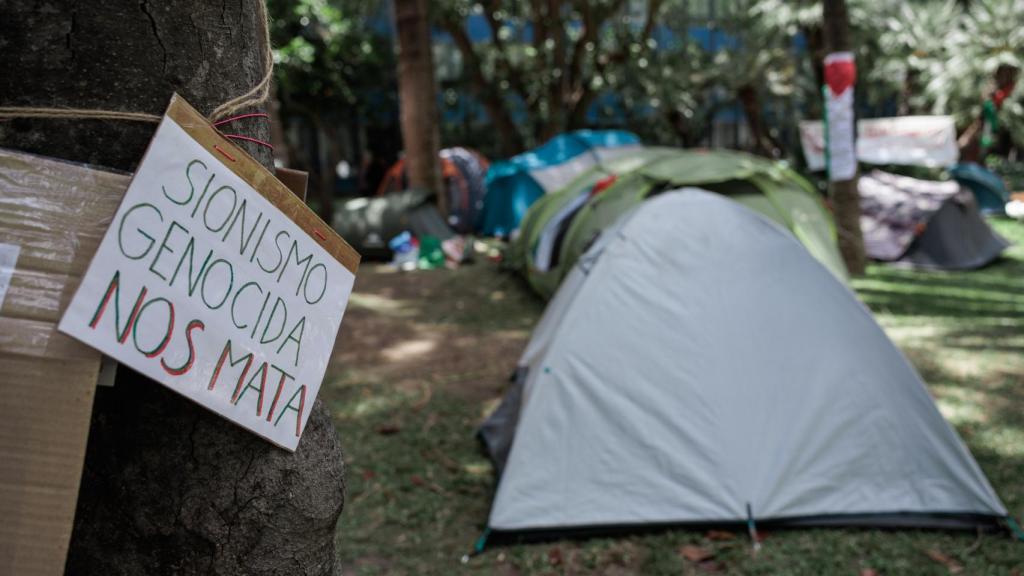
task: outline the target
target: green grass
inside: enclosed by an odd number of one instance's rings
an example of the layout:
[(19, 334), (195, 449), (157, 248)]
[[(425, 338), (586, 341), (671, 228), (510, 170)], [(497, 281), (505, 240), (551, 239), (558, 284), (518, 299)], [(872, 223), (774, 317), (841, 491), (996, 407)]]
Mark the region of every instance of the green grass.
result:
[[(677, 530), (645, 535), (496, 547), (462, 565), (460, 561), (484, 528), (494, 484), (493, 472), (472, 434), (484, 413), (494, 405), (543, 306), (518, 279), (484, 262), (458, 270), (399, 275), (364, 268), (351, 305), (337, 356), (321, 394), (333, 412), (348, 458), (348, 503), (338, 529), (339, 552), (346, 574), (681, 574), (710, 571), (751, 574), (856, 574), (868, 569), (887, 574), (969, 574), (1024, 574), (1024, 545), (1005, 536), (920, 531), (800, 530), (771, 532), (756, 555), (743, 533), (726, 540), (701, 531)], [(926, 379), (944, 415), (955, 425), (1012, 514), (1024, 516), (1024, 224), (997, 220), (993, 226), (1015, 243), (1000, 263), (971, 273), (924, 273), (873, 265), (867, 276), (854, 282), (855, 289)], [(715, 553), (712, 561), (699, 566), (679, 554), (687, 544)]]

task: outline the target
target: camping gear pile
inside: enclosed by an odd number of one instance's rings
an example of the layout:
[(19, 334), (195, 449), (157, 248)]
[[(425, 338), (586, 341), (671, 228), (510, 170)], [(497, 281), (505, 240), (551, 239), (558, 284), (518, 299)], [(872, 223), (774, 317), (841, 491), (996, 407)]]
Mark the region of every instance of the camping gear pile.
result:
[[(409, 188), (404, 160), (399, 160), (387, 173), (381, 183), (376, 197), (353, 199), (345, 202), (335, 213), (332, 225), (363, 255), (370, 258), (393, 258), (392, 264), (404, 269), (436, 268), (451, 263), (457, 264), (463, 261), (465, 241), (460, 235), (472, 233), (486, 194), (484, 179), (489, 163), (482, 155), (466, 148), (456, 147), (441, 150), (440, 157), (444, 186), (446, 214), (442, 214), (436, 197), (427, 191)], [(436, 243), (437, 249), (426, 250), (425, 246), (434, 247)]]
[(508, 237), (514, 232), (531, 205), (546, 194), (560, 189), (581, 173), (639, 148), (641, 140), (633, 133), (617, 130), (600, 131), (580, 130), (559, 135), (537, 148), (504, 161), (494, 162), (486, 176), (487, 194), (478, 227), (479, 233), (489, 236)]
[(510, 265), (523, 272), (532, 288), (544, 297), (549, 298), (593, 240), (625, 212), (666, 190), (682, 186), (698, 186), (724, 195), (762, 214), (791, 231), (815, 257), (839, 278), (845, 280), (846, 272), (836, 244), (836, 234), (830, 216), (813, 187), (795, 172), (778, 163), (744, 153), (724, 150), (687, 150), (670, 148), (646, 147), (633, 150), (581, 174), (559, 191), (545, 195), (532, 206), (523, 220), (517, 240), (511, 246), (508, 254)]
[(446, 267), (455, 267), (472, 259), (472, 252), (466, 249), (471, 246), (460, 236), (451, 236), (444, 240), (432, 235), (415, 236), (408, 231), (404, 231), (387, 242), (393, 256), (390, 265), (402, 271), (425, 270), (431, 270)]
[[(1005, 522), (1008, 512), (954, 429), (944, 420), (917, 373), (857, 299), (799, 236), (757, 207), (774, 202), (771, 194), (756, 192), (760, 202), (736, 203), (720, 193), (692, 189), (666, 191), (645, 202), (636, 201), (579, 256), (544, 314), (518, 364), (515, 383), (479, 432), (500, 474), (483, 543), (501, 536), (541, 537), (676, 525), (811, 526), (986, 528)], [(796, 197), (799, 186), (784, 193), (780, 197)], [(739, 185), (736, 194), (756, 194)]]
[(876, 170), (860, 177), (858, 185), (862, 210), (861, 223), (866, 254), (872, 259), (923, 268), (953, 270), (963, 270), (981, 267), (995, 260), (1010, 244), (994, 232), (980, 215), (975, 195), (955, 181), (932, 181), (900, 176)]
[(391, 239), (407, 231), (416, 237), (432, 236), (444, 241), (455, 235), (437, 208), (432, 195), (426, 191), (413, 189), (394, 192), (382, 197), (368, 198), (356, 198), (345, 202), (340, 210), (334, 212), (333, 228), (345, 237), (353, 247), (365, 257), (374, 258), (385, 258), (391, 255), (392, 251), (388, 244)]

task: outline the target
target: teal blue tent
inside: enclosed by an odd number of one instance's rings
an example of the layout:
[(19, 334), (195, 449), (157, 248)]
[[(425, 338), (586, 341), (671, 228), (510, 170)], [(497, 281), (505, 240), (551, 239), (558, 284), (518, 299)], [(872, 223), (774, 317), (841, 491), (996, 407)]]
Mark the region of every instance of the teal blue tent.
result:
[(493, 163), (486, 176), (487, 192), (484, 205), (477, 228), (482, 234), (490, 236), (506, 236), (516, 229), (531, 204), (546, 193), (558, 190), (582, 172), (609, 159), (640, 145), (639, 137), (630, 132), (617, 130), (600, 131), (580, 130), (556, 136), (540, 147), (507, 160)]
[(961, 185), (971, 190), (975, 197), (979, 208), (982, 213), (993, 214), (1005, 214), (1005, 206), (1009, 199), (1009, 194), (1004, 183), (998, 175), (975, 163), (961, 163), (950, 169), (951, 176)]

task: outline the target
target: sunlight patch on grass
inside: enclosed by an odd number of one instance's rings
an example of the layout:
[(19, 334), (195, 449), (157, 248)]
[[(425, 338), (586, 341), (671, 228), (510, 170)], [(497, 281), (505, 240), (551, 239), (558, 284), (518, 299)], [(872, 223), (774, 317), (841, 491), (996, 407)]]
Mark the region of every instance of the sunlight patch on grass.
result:
[(986, 395), (982, 392), (957, 386), (931, 386), (936, 395), (936, 402), (942, 415), (954, 425), (985, 423), (988, 419), (986, 405)]
[(463, 469), (465, 473), (473, 477), (479, 478), (486, 477), (490, 477), (494, 470), (491, 464), (488, 462), (482, 460), (464, 464)]
[(394, 410), (403, 405), (409, 399), (403, 394), (397, 392), (393, 394), (383, 395), (379, 394), (375, 395), (366, 394), (363, 398), (349, 400), (343, 407), (336, 410), (334, 414), (336, 418), (366, 418), (371, 417)]
[(416, 357), (428, 354), (435, 350), (438, 341), (433, 337), (423, 337), (418, 339), (407, 340), (385, 349), (381, 351), (381, 355), (389, 362), (396, 362), (409, 360)]
[(911, 324), (909, 325), (895, 321), (892, 316), (878, 315), (880, 323), (891, 339), (908, 344), (936, 339), (942, 336), (944, 332), (939, 326), (932, 324)]
[(984, 355), (972, 350), (968, 351), (957, 348), (944, 349), (940, 346), (934, 346), (931, 351), (934, 355), (937, 349), (943, 352), (935, 356), (934, 359), (940, 368), (947, 374), (961, 381), (968, 381), (974, 379), (988, 379), (995, 373), (1000, 364), (991, 355)]
[(408, 306), (399, 300), (378, 295), (358, 292), (353, 292), (350, 297), (349, 306), (365, 309), (387, 316), (394, 317), (398, 317), (407, 316), (411, 314)]
[(354, 386), (377, 386), (382, 384), (382, 378), (378, 371), (370, 369), (345, 368), (329, 380), (325, 380), (324, 389), (341, 389)]
[(994, 304), (1010, 304), (1012, 309), (1024, 310), (1024, 302), (1014, 291), (1015, 286), (1012, 281), (1000, 282), (993, 282), (977, 287), (969, 287), (965, 285), (954, 285), (946, 283), (944, 277), (938, 276), (933, 284), (924, 283), (910, 284), (899, 284), (887, 279), (862, 278), (853, 280), (859, 292), (870, 292), (864, 297), (871, 300), (874, 294), (896, 296), (912, 295), (933, 297), (941, 301), (961, 302), (966, 301), (976, 308)]
[(1019, 458), (1024, 457), (1024, 430), (1015, 427), (1004, 426), (997, 428), (987, 428), (981, 431), (972, 438), (973, 443), (988, 449), (1003, 457), (1012, 458)]

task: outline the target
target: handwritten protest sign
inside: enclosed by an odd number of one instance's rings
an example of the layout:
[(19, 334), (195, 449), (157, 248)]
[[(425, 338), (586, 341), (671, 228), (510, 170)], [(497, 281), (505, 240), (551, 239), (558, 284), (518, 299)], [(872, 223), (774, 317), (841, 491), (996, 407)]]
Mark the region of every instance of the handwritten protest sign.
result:
[(59, 329), (280, 446), (295, 450), (325, 373), (353, 284), (359, 256), (265, 169), (217, 133), (198, 113), (175, 95), (82, 282), (60, 322)]

